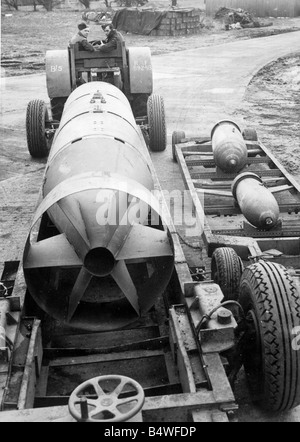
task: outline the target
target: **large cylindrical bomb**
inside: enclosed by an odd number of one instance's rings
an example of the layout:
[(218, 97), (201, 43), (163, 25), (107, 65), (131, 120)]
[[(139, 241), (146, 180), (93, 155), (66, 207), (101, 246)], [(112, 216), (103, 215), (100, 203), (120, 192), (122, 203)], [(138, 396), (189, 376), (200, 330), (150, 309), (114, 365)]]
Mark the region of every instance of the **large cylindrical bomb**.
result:
[(158, 203), (153, 194), (154, 184), (151, 161), (141, 130), (136, 123), (127, 99), (120, 90), (108, 83), (91, 82), (77, 88), (67, 100), (59, 127), (54, 138), (45, 173), (43, 188), (43, 200), (37, 211), (33, 225), (42, 219), (37, 240), (28, 238), (24, 255), (24, 271), (28, 289), (40, 307), (56, 319), (73, 327), (91, 330), (109, 330), (123, 327), (137, 319), (151, 308), (168, 285), (174, 266), (173, 244), (168, 231), (164, 230)]
[(247, 162), (248, 153), (246, 144), (239, 128), (238, 125), (231, 121), (221, 121), (214, 126), (211, 134), (213, 154), (216, 165), (223, 171), (226, 173), (235, 173), (241, 171), (245, 166)]
[(277, 202), (274, 196), (269, 189), (265, 187), (260, 177), (255, 174), (250, 172), (246, 172), (239, 175), (234, 181), (232, 185), (232, 192), (234, 197), (238, 203), (242, 213), (247, 220), (254, 226), (260, 229), (268, 230), (276, 226), (280, 214), (280, 210)]

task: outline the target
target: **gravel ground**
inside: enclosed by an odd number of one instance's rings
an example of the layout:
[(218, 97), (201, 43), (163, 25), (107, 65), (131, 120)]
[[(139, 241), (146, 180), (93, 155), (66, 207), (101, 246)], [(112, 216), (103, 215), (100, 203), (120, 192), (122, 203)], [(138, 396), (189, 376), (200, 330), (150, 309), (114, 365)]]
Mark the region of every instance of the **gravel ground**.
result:
[(251, 126), (257, 128), (258, 134), (263, 143), (269, 148), (285, 167), (297, 180), (300, 184), (300, 168), (299, 145), (300, 129), (299, 124), (300, 102), (300, 51), (290, 56), (280, 59), (273, 63), (264, 67), (253, 79), (248, 87), (242, 107), (238, 112), (244, 116), (245, 120)]

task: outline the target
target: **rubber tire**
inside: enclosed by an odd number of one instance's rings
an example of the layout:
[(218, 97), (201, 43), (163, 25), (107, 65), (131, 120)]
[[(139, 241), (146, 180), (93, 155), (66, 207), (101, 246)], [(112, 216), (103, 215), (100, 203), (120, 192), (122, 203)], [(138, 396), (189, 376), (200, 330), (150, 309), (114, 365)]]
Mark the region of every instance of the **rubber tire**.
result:
[(248, 267), (244, 272), (241, 281), (239, 301), (247, 315), (251, 309), (255, 314), (251, 317), (255, 317), (259, 334), (260, 344), (255, 346), (249, 341), (250, 345), (244, 353), (244, 365), (250, 388), (254, 401), (259, 402), (262, 407), (269, 411), (279, 412), (286, 411), (300, 404), (300, 351), (293, 348), (295, 327), (300, 327), (300, 300), (296, 285), (292, 278), (284, 267), (276, 263), (260, 261)]
[(61, 119), (64, 108), (65, 103), (67, 99), (67, 97), (55, 97), (50, 100), (51, 107), (52, 119), (55, 120), (60, 121)]
[(34, 158), (43, 158), (47, 156), (49, 152), (49, 142), (46, 136), (45, 129), (46, 131), (46, 121), (49, 120), (48, 111), (45, 102), (41, 100), (33, 100), (29, 102), (27, 107), (26, 120), (27, 144), (30, 155)]
[(242, 134), (244, 139), (244, 140), (249, 141), (258, 141), (258, 135), (256, 130), (252, 128), (248, 127), (249, 128), (245, 128)]
[(183, 131), (174, 131), (172, 135), (172, 155), (174, 162), (177, 162), (177, 159), (175, 153), (175, 145), (180, 143), (182, 139), (185, 139), (185, 132)]
[(239, 291), (242, 274), (244, 269), (243, 264), (240, 258), (237, 254), (234, 249), (227, 247), (223, 247), (215, 250), (212, 256), (211, 267), (212, 276), (212, 280), (220, 286), (224, 295), (224, 300), (237, 300), (239, 296)]
[(149, 146), (152, 152), (161, 152), (165, 150), (167, 145), (167, 138), (166, 127), (164, 102), (162, 97), (153, 93), (148, 99), (147, 104), (147, 110), (149, 129)]

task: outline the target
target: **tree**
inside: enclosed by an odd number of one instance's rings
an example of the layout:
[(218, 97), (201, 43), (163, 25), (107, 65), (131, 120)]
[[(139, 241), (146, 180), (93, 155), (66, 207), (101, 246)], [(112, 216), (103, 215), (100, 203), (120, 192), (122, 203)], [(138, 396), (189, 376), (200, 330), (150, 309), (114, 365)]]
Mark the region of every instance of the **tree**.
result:
[(13, 8), (18, 11), (19, 6), (18, 4), (18, 0), (4, 0), (4, 2), (9, 8), (9, 9)]
[(88, 9), (90, 8), (90, 0), (79, 0), (81, 4), (83, 4), (87, 10)]
[(37, 3), (43, 6), (48, 12), (52, 11), (55, 6), (59, 5), (62, 1), (63, 0), (37, 0)]

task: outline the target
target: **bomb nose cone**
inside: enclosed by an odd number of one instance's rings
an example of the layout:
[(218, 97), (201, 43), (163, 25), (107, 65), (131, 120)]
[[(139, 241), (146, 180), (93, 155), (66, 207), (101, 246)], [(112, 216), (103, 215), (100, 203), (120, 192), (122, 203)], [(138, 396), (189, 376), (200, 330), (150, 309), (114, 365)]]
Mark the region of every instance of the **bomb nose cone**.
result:
[(107, 249), (103, 247), (99, 247), (89, 251), (85, 258), (84, 262), (84, 266), (88, 272), (95, 276), (102, 277), (107, 276), (111, 274), (115, 266), (115, 259), (112, 253)]
[(278, 222), (278, 218), (277, 214), (269, 211), (269, 213), (265, 213), (261, 215), (260, 222), (261, 226), (267, 230), (271, 229), (276, 226), (277, 222)]
[(237, 160), (233, 159), (230, 159), (229, 164), (230, 168), (235, 169), (238, 163)]

